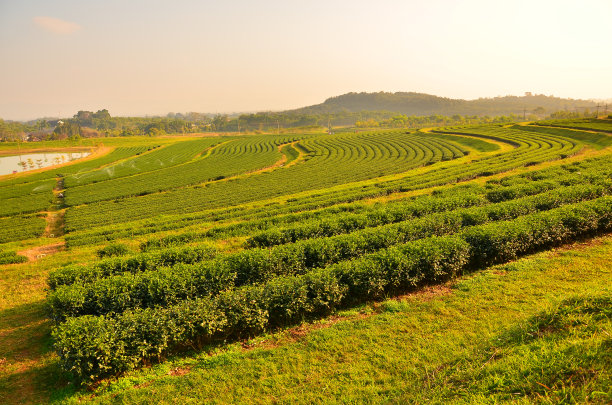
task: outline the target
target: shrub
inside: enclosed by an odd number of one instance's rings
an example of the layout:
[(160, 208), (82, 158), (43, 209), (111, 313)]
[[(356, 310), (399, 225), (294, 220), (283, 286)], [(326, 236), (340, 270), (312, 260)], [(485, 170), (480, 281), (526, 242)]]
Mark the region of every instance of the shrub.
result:
[(24, 256), (20, 255), (19, 256), (16, 252), (10, 251), (3, 251), (5, 252), (0, 252), (0, 265), (7, 264), (12, 264), (23, 263), (28, 261), (28, 258)]
[(151, 253), (143, 253), (128, 257), (114, 258), (108, 258), (100, 261), (91, 266), (81, 265), (71, 265), (56, 269), (51, 272), (48, 279), (48, 283), (51, 290), (54, 290), (63, 285), (70, 285), (76, 283), (90, 283), (101, 278), (123, 273), (137, 273), (155, 269), (162, 266), (170, 266), (180, 263), (193, 263), (212, 258), (217, 254), (217, 249), (211, 246), (203, 245), (194, 247), (189, 246), (177, 248), (171, 248)]
[[(88, 314), (103, 314), (122, 311), (129, 308), (173, 304), (181, 300), (215, 294), (226, 289), (268, 281), (276, 277), (303, 274), (314, 268), (323, 267), (369, 253), (423, 238), (452, 234), (471, 226), (512, 219), (543, 210), (548, 210), (563, 204), (603, 194), (607, 189), (600, 186), (586, 185), (554, 190), (542, 195), (538, 195), (491, 205), (435, 214), (413, 220), (326, 238), (311, 239), (268, 249), (252, 249), (221, 256), (214, 260), (193, 265), (179, 265), (172, 268), (160, 268), (160, 261), (149, 260), (146, 271), (133, 271), (94, 281), (88, 285), (65, 286), (52, 293), (48, 300), (53, 318), (59, 321), (66, 317)], [(533, 246), (532, 238), (537, 238), (540, 242), (565, 240), (551, 229), (545, 233), (537, 233), (537, 227), (524, 225), (519, 220), (515, 226), (509, 228), (506, 222), (496, 222), (490, 225), (476, 227), (465, 236), (467, 242), (477, 247), (473, 260), (479, 263), (491, 263), (495, 260), (510, 260), (523, 253), (521, 246)], [(93, 272), (81, 269), (72, 273), (92, 277)], [(579, 217), (576, 221), (583, 223), (585, 218)], [(189, 261), (183, 257), (180, 263)], [(58, 274), (54, 275), (56, 286)], [(544, 223), (541, 229), (548, 229)], [(98, 263), (98, 268), (106, 267)]]
[(388, 293), (411, 288), (419, 284), (440, 282), (468, 269), (515, 258), (524, 253), (551, 246), (578, 237), (612, 229), (612, 197), (603, 197), (596, 200), (562, 207), (546, 212), (537, 213), (509, 221), (473, 227), (457, 235), (422, 239), (302, 275), (278, 277), (262, 284), (221, 291), (218, 295), (183, 301), (171, 306), (129, 310), (113, 317), (97, 316), (84, 316), (69, 319), (54, 328), (55, 345), (64, 368), (73, 372), (81, 380), (88, 381), (134, 368), (151, 358), (159, 358), (177, 347), (214, 340), (248, 336), (273, 327), (297, 322), (306, 317), (323, 315), (339, 306), (381, 297)]
[(101, 249), (97, 250), (96, 254), (100, 258), (116, 256), (121, 256), (125, 255), (129, 253), (129, 248), (125, 244), (115, 243), (107, 246)]

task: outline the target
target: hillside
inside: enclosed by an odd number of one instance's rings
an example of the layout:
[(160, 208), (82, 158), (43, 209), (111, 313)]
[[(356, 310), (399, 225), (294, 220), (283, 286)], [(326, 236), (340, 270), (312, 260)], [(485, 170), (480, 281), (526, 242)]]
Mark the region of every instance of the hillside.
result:
[(490, 98), (481, 98), (474, 100), (453, 99), (421, 93), (409, 92), (402, 92), (390, 93), (386, 92), (370, 93), (351, 93), (329, 98), (322, 103), (293, 110), (287, 111), (288, 113), (303, 114), (311, 114), (366, 111), (391, 111), (411, 115), (497, 115), (522, 114), (525, 108), (529, 113), (541, 106), (548, 113), (555, 111), (563, 110), (584, 112), (584, 108), (595, 109), (597, 104), (592, 101), (560, 98), (552, 96), (539, 95), (517, 96), (509, 96)]
[[(512, 399), (524, 403), (610, 403), (612, 359), (609, 346), (612, 236), (612, 119), (543, 120), (536, 123), (471, 125), (418, 129), (399, 128), (382, 130), (203, 136), (138, 136), (79, 139), (79, 147), (93, 151), (87, 158), (0, 177), (0, 352), (0, 404), (79, 403), (261, 403), (397, 402), (409, 403), (498, 403)], [(74, 149), (74, 140), (40, 141), (41, 162), (48, 152)], [(19, 154), (19, 144), (0, 145), (3, 155)]]

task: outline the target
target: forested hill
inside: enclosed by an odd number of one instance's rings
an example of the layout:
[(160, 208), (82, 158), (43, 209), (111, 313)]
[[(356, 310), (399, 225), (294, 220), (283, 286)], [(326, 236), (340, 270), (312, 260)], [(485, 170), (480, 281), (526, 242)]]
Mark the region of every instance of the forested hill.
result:
[(541, 107), (540, 113), (564, 110), (582, 112), (586, 109), (594, 110), (597, 104), (592, 101), (560, 98), (552, 96), (539, 95), (515, 96), (509, 96), (490, 98), (481, 98), (474, 100), (453, 99), (421, 93), (405, 92), (389, 93), (385, 92), (371, 93), (351, 93), (329, 98), (322, 103), (294, 110), (287, 111), (288, 113), (307, 114), (370, 111), (391, 111), (411, 115), (490, 115), (522, 114), (525, 109), (529, 113)]

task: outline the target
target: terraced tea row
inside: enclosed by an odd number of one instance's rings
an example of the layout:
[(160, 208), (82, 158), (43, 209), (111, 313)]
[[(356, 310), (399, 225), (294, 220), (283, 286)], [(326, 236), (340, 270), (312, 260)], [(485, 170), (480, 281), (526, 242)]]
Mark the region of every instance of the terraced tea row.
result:
[(30, 215), (28, 216), (17, 216), (6, 218), (0, 218), (0, 243), (4, 243), (40, 237), (44, 232), (46, 225), (45, 219), (36, 215)]
[(277, 326), (291, 324), (305, 317), (319, 317), (338, 307), (382, 296), (386, 293), (406, 290), (422, 284), (439, 282), (455, 275), (487, 264), (503, 262), (536, 250), (557, 245), (574, 238), (612, 230), (612, 198), (603, 197), (595, 200), (528, 215), (512, 220), (471, 227), (455, 236), (426, 238), (296, 276), (275, 277), (263, 284), (218, 290), (218, 294), (178, 302), (171, 306), (128, 310), (114, 317), (88, 315), (68, 319), (56, 327), (53, 333), (58, 353), (65, 369), (70, 370), (82, 380), (94, 380), (102, 376), (133, 369), (152, 357), (164, 355), (176, 347), (215, 339), (249, 335)]
[(273, 165), (283, 156), (278, 149), (280, 145), (293, 142), (304, 137), (299, 135), (293, 136), (261, 136), (233, 139), (227, 141), (213, 148), (201, 159), (180, 165), (122, 178), (109, 180), (99, 183), (70, 188), (66, 192), (65, 203), (70, 206), (85, 204), (95, 202), (148, 194), (220, 179)]
[[(485, 186), (457, 186), (436, 195), (411, 198), (406, 201), (399, 200), (377, 205), (355, 204), (355, 207), (345, 207), (341, 210), (327, 209), (319, 211), (320, 216), (309, 223), (303, 220), (313, 213), (294, 214), (287, 218), (273, 219), (265, 218), (271, 222), (269, 226), (274, 228), (271, 235), (284, 234), (292, 238), (296, 237), (296, 228), (300, 230), (300, 238), (319, 237), (321, 232), (329, 231), (335, 235), (369, 227), (395, 223), (426, 216), (439, 212), (461, 209), (472, 206), (481, 206), (497, 219), (504, 215), (503, 207), (514, 205), (487, 206), (492, 202), (513, 200), (527, 196), (536, 207), (546, 207), (565, 201), (583, 198), (593, 198), (609, 191), (612, 186), (611, 179), (612, 166), (606, 163), (612, 162), (612, 156), (607, 156), (524, 174), (511, 176), (491, 182)], [(269, 234), (264, 232), (251, 238), (251, 245), (253, 240), (258, 240), (257, 244), (272, 246), (277, 239), (269, 239)], [(101, 262), (104, 274), (134, 270), (125, 270), (123, 265), (113, 265), (114, 270), (109, 270), (108, 265)], [(291, 228), (275, 229), (283, 219), (298, 224)], [(81, 268), (77, 274), (97, 274), (97, 271), (87, 268)], [(73, 269), (61, 269), (53, 274), (64, 274), (60, 277), (66, 281), (66, 271), (72, 273)], [(328, 226), (325, 221), (335, 220), (342, 225), (335, 228)], [(210, 234), (224, 233), (224, 229), (211, 228)], [(125, 260), (139, 262), (144, 259), (134, 258)], [(355, 215), (360, 215), (362, 220), (355, 220)], [(287, 239), (278, 241), (286, 244)], [(262, 224), (255, 224), (257, 230)], [(226, 227), (241, 226), (231, 224)], [(126, 264), (129, 269), (133, 266)]]
[[(104, 227), (98, 230), (76, 233), (67, 237), (68, 244), (73, 246), (100, 242), (128, 236), (140, 235), (181, 228), (196, 224), (202, 224), (202, 226), (219, 221), (228, 220), (254, 220), (264, 216), (263, 222), (272, 215), (290, 215), (295, 212), (318, 210), (324, 207), (332, 207), (335, 213), (350, 209), (346, 206), (349, 201), (360, 201), (367, 198), (390, 194), (400, 191), (405, 191), (409, 189), (402, 186), (400, 182), (380, 181), (375, 184), (363, 184), (352, 187), (348, 187), (339, 191), (319, 192), (312, 194), (308, 193), (303, 197), (290, 198), (284, 202), (270, 202), (254, 207), (233, 207), (225, 209), (215, 209), (187, 215), (162, 217), (154, 220), (141, 221), (121, 226), (113, 225)], [(460, 174), (450, 173), (455, 181), (473, 178), (480, 172), (480, 162), (476, 161), (468, 165), (462, 165)], [(507, 170), (514, 168), (514, 164), (511, 162), (506, 164)], [(342, 210), (340, 211), (333, 207), (338, 204), (343, 204), (337, 207)], [(608, 161), (602, 161), (602, 165), (610, 164)], [(429, 177), (422, 174), (423, 179)], [(471, 167), (474, 163), (477, 167)], [(443, 168), (437, 170), (447, 170)]]
[[(583, 131), (571, 133), (487, 126), (483, 127), (440, 130), (436, 134), (391, 132), (305, 136), (294, 142), (274, 145), (275, 153), (291, 164), (226, 180), (210, 182), (206, 187), (187, 187), (151, 195), (68, 208), (69, 246), (172, 229), (190, 228), (159, 238), (144, 240), (139, 254), (58, 268), (50, 273), (48, 303), (53, 321), (55, 346), (64, 368), (86, 382), (129, 370), (188, 346), (230, 340), (325, 315), (339, 308), (449, 279), (459, 274), (582, 237), (612, 231), (612, 154), (600, 149), (593, 157), (489, 180), (457, 185), (448, 184), (572, 156), (586, 146), (601, 144), (600, 134)], [(430, 195), (392, 194), (443, 185)], [(230, 142), (212, 148), (207, 156), (175, 167), (182, 167), (211, 158), (213, 152)], [(110, 183), (143, 176), (147, 173), (97, 183)], [(368, 198), (389, 195), (373, 203)], [(130, 223), (119, 225), (126, 218)]]
[[(85, 207), (79, 207), (67, 213), (67, 224), (70, 231), (82, 229), (87, 225), (100, 226), (152, 216), (161, 210), (167, 214), (196, 212), (214, 208), (273, 198), (292, 193), (333, 186), (342, 183), (342, 175), (348, 177), (346, 181), (358, 181), (353, 172), (361, 172), (352, 165), (342, 166), (332, 159), (327, 162), (312, 158), (305, 164), (298, 165), (286, 170), (278, 170), (262, 176), (255, 176), (230, 182), (212, 184), (204, 189), (185, 189), (162, 195), (153, 195), (135, 199), (129, 199), (115, 203), (100, 203)], [(569, 139), (540, 134), (528, 134), (522, 131), (499, 128), (481, 128), (472, 131), (475, 136), (494, 138), (517, 145), (513, 150), (480, 158), (465, 164), (449, 164), (412, 174), (409, 170), (416, 165), (407, 163), (400, 169), (397, 165), (391, 167), (392, 173), (407, 172), (397, 179), (379, 181), (375, 183), (349, 185), (338, 190), (322, 191), (300, 199), (300, 211), (308, 207), (321, 207), (401, 191), (407, 191), (436, 186), (498, 173), (518, 167), (561, 158), (578, 152), (583, 147), (580, 142)], [(367, 170), (361, 180), (386, 174), (374, 169)], [(424, 134), (415, 134), (414, 138), (426, 143), (434, 138)], [(315, 142), (316, 138), (309, 141)]]
[(205, 151), (209, 148), (223, 142), (223, 138), (219, 137), (209, 137), (202, 139), (183, 141), (161, 147), (148, 153), (108, 166), (103, 169), (95, 170), (84, 173), (79, 173), (66, 177), (64, 185), (69, 188), (133, 175), (157, 170), (182, 164), (187, 162)]
[(511, 128), (532, 132), (548, 134), (556, 136), (560, 136), (578, 140), (596, 149), (601, 149), (612, 145), (612, 136), (601, 133), (588, 132), (571, 129), (567, 129), (555, 127), (538, 126), (534, 125), (527, 126), (521, 125), (516, 125)]
[(0, 250), (0, 265), (9, 264), (14, 264), (23, 263), (28, 261), (27, 257), (20, 255), (13, 251), (4, 251)]
[(143, 250), (179, 245), (200, 240), (226, 238), (240, 236), (250, 236), (248, 243), (254, 246), (269, 246), (280, 243), (286, 243), (310, 237), (329, 236), (367, 227), (381, 225), (450, 209), (483, 204), (487, 202), (499, 202), (539, 193), (564, 186), (593, 182), (595, 177), (604, 182), (612, 175), (612, 159), (611, 155), (536, 172), (537, 180), (527, 175), (510, 176), (501, 180), (491, 181), (484, 186), (475, 185), (455, 187), (450, 196), (448, 191), (437, 193), (433, 196), (426, 195), (418, 198), (398, 199), (376, 204), (365, 204), (361, 202), (347, 203), (318, 210), (308, 211), (293, 214), (277, 213), (278, 208), (266, 207), (265, 214), (260, 217), (254, 214), (244, 217), (234, 214), (229, 225), (205, 225), (202, 231), (194, 230), (173, 234), (163, 238), (152, 238), (140, 244)]
[(540, 121), (533, 123), (534, 125), (551, 126), (560, 127), (571, 128), (594, 131), (599, 131), (606, 132), (612, 134), (612, 119), (600, 120), (602, 119), (577, 119), (575, 120), (564, 120)]
[[(49, 298), (54, 318), (59, 321), (71, 316), (122, 312), (128, 308), (167, 305), (186, 299), (205, 296), (243, 285), (259, 283), (280, 276), (302, 274), (311, 269), (325, 266), (413, 240), (456, 233), (465, 227), (514, 218), (535, 212), (547, 210), (566, 204), (595, 198), (612, 191), (612, 185), (608, 188), (593, 186), (577, 186), (552, 191), (540, 195), (478, 208), (465, 209), (430, 215), (425, 217), (327, 238), (317, 238), (267, 249), (252, 249), (225, 256), (218, 256), (218, 260), (199, 266), (177, 266), (171, 269), (153, 269), (137, 274), (121, 275), (97, 281), (90, 285), (75, 285), (58, 289)], [(80, 281), (89, 276), (79, 269)]]
[[(146, 210), (147, 206), (163, 206), (166, 213), (181, 212), (190, 212), (227, 204), (233, 200), (233, 204), (254, 200), (355, 181), (368, 179), (383, 175), (398, 173), (429, 163), (465, 156), (466, 151), (448, 142), (436, 139), (426, 139), (401, 132), (389, 132), (370, 134), (346, 134), (327, 137), (315, 137), (301, 141), (299, 146), (308, 154), (303, 163), (257, 176), (226, 182), (214, 183), (205, 188), (190, 188), (165, 194), (127, 200), (119, 202), (128, 213), (128, 207), (138, 205), (140, 213), (132, 211), (132, 219), (151, 216)], [(87, 215), (89, 224), (96, 224), (94, 213), (101, 213), (114, 206), (101, 203), (86, 207), (80, 207), (68, 212), (67, 220), (70, 229), (79, 229), (78, 217)], [(103, 223), (117, 222), (122, 220), (107, 217)], [(180, 208), (176, 204), (176, 200), (182, 200)]]
[(31, 195), (42, 193), (51, 193), (57, 182), (55, 178), (51, 178), (49, 179), (26, 183), (16, 184), (9, 186), (1, 187), (4, 183), (0, 181), (0, 200), (6, 200), (8, 199), (26, 196), (32, 196), (33, 199), (39, 197)]
[[(329, 148), (326, 154), (324, 149), (322, 152), (317, 152), (316, 161), (310, 161), (308, 164), (317, 171), (324, 173), (326, 177), (310, 175), (310, 181), (324, 182), (329, 181), (336, 184), (337, 180), (329, 177), (333, 171), (344, 168), (345, 177), (350, 179), (353, 176), (361, 176), (359, 170), (355, 167), (367, 164), (374, 169), (364, 175), (368, 177), (381, 170), (386, 171), (393, 171), (402, 170), (402, 167), (418, 165), (423, 164), (423, 159), (426, 155), (425, 148), (418, 142), (414, 142), (415, 148), (411, 148), (410, 145), (406, 145), (404, 152), (390, 150), (394, 145), (383, 142), (378, 139), (370, 139), (371, 145), (366, 144), (364, 147), (354, 147), (356, 152), (351, 156), (350, 148), (354, 148), (349, 144), (344, 144), (345, 152), (340, 149), (334, 151)], [(304, 168), (296, 166), (295, 170), (288, 173), (282, 173), (275, 172), (267, 174), (265, 178), (276, 177), (283, 177), (278, 181), (283, 181), (283, 190), (287, 190), (294, 187), (305, 187), (307, 179)], [(358, 156), (364, 156), (367, 151), (365, 148), (368, 148), (374, 156), (380, 154), (380, 159), (386, 159), (384, 154), (387, 153), (394, 158), (390, 161), (397, 163), (389, 164), (384, 167), (376, 166), (376, 163), (362, 161)], [(456, 148), (452, 144), (447, 147), (441, 148), (439, 154), (429, 153), (432, 158), (440, 158), (445, 159), (450, 157), (451, 151), (455, 157), (462, 155), (466, 152)], [(68, 237), (69, 244), (73, 245), (86, 243), (98, 239), (90, 233), (86, 236), (82, 236)], [(319, 144), (312, 145), (304, 141), (305, 146), (300, 146), (300, 148), (310, 147), (313, 150), (303, 149), (309, 153), (314, 154)], [(297, 172), (296, 178), (302, 179), (300, 182), (290, 181), (287, 177), (287, 183), (282, 179), (295, 172)], [(184, 218), (175, 218), (167, 225), (176, 227)], [(233, 187), (239, 186), (238, 181), (241, 185), (245, 179), (241, 179), (231, 183)], [(408, 160), (402, 163), (402, 159), (413, 158), (419, 154), (419, 160)], [(102, 240), (109, 235), (104, 229), (100, 235), (105, 235)], [(185, 201), (182, 205), (181, 211), (187, 210)], [(400, 133), (400, 137), (407, 136)], [(348, 160), (348, 162), (343, 163), (343, 160)], [(333, 169), (335, 164), (338, 169)], [(408, 139), (405, 141), (409, 142), (412, 140)], [(220, 186), (222, 184), (209, 186)], [(400, 141), (397, 145), (401, 146)], [(198, 192), (203, 193), (199, 189)]]
[(94, 159), (90, 159), (82, 161), (78, 161), (58, 168), (51, 168), (41, 172), (13, 178), (0, 181), (0, 196), (4, 187), (10, 187), (17, 184), (28, 183), (55, 178), (59, 176), (66, 176), (90, 171), (115, 162), (141, 154), (154, 149), (159, 145), (149, 145), (147, 146), (119, 147), (104, 155)]
[(42, 172), (0, 181), (0, 217), (39, 212), (48, 209), (54, 197), (52, 191), (57, 182), (56, 177), (63, 177), (89, 170), (120, 160), (146, 152), (155, 148), (154, 146), (141, 146), (137, 147), (118, 148), (106, 155), (99, 158), (71, 164), (63, 167), (50, 169)]

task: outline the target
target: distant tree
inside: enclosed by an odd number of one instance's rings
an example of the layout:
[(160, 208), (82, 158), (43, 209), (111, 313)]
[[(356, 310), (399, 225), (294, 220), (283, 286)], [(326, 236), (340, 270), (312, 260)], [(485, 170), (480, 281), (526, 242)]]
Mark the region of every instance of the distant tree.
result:
[(126, 127), (128, 128), (125, 128), (121, 131), (120, 136), (125, 137), (129, 136), (133, 136), (138, 135), (138, 133), (137, 129), (130, 127)]
[(228, 115), (216, 115), (212, 120), (212, 125), (213, 129), (218, 131), (223, 129), (227, 124), (229, 120), (227, 116)]
[(368, 119), (370, 120), (362, 121), (357, 121), (355, 125), (358, 127), (363, 127), (368, 128), (381, 126), (379, 125), (381, 124), (373, 119)]
[(81, 127), (78, 122), (71, 120), (67, 120), (67, 121), (59, 125), (54, 129), (51, 139), (55, 140), (67, 138), (73, 140), (81, 139), (82, 135), (82, 131)]
[(111, 116), (107, 109), (98, 110), (98, 111), (92, 115), (93, 117), (94, 118), (100, 120), (107, 120), (111, 119)]
[(43, 130), (49, 127), (50, 126), (48, 122), (45, 120), (38, 120), (36, 123), (36, 128), (39, 130)]
[(93, 121), (92, 122), (93, 116), (93, 112), (89, 111), (84, 111), (82, 110), (77, 112), (73, 117), (80, 125), (89, 126), (87, 125), (92, 125)]
[(164, 135), (166, 134), (166, 131), (163, 129), (156, 126), (151, 126), (146, 132), (147, 135), (152, 137)]
[(115, 128), (115, 124), (111, 121), (105, 120), (96, 120), (94, 127), (98, 130), (101, 131), (109, 130)]

